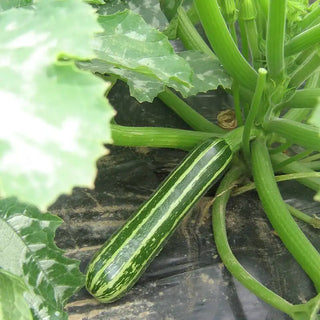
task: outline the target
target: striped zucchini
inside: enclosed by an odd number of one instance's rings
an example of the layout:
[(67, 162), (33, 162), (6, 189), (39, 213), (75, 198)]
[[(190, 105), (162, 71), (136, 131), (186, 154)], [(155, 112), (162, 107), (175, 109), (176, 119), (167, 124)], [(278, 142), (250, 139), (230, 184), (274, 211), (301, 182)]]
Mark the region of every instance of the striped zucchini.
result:
[(195, 203), (226, 169), (232, 158), (232, 152), (228, 144), (222, 139), (212, 139), (204, 142), (194, 149), (184, 160), (168, 177), (159, 187), (149, 200), (141, 206), (137, 212), (104, 244), (89, 263), (86, 274), (86, 286), (88, 291), (101, 302), (109, 303), (118, 299), (128, 291), (136, 282), (153, 259), (160, 251), (181, 220)]

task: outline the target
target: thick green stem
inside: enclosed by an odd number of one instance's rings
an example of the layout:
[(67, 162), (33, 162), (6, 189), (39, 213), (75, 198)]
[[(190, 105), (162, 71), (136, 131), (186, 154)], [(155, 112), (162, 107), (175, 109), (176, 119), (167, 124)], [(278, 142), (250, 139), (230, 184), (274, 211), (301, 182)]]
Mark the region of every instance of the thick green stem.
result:
[(223, 15), (227, 24), (230, 25), (232, 24), (233, 25), (237, 19), (237, 8), (234, 0), (220, 0), (219, 5), (220, 3), (220, 8), (221, 12)]
[(170, 90), (171, 89), (166, 88), (163, 92), (158, 95), (159, 100), (160, 99), (170, 108), (177, 114), (192, 128), (199, 131), (204, 131), (223, 134), (225, 132), (223, 129), (207, 120), (207, 119), (193, 109), (185, 102)]
[(320, 158), (320, 153), (316, 153), (312, 155), (305, 158), (301, 160), (302, 163), (313, 162), (311, 161), (319, 160)]
[[(276, 181), (279, 182), (294, 180), (298, 181), (302, 179), (311, 178), (320, 178), (320, 173), (318, 172), (301, 172), (297, 173), (292, 173), (280, 175), (276, 175), (275, 178)], [(256, 188), (256, 186), (254, 182), (252, 182), (238, 188), (233, 192), (233, 196), (239, 195), (243, 193), (247, 192)]]
[(287, 208), (285, 203), (282, 198), (275, 179), (271, 162), (266, 144), (264, 138), (258, 138), (252, 141), (252, 171), (257, 191), (263, 207), (272, 225), (282, 241), (300, 265), (312, 280), (318, 292), (320, 289), (320, 254), (313, 246), (300, 229), (292, 217)]
[(229, 23), (228, 26), (230, 33), (235, 43), (238, 44), (237, 37), (237, 33), (234, 21), (233, 23)]
[(304, 165), (313, 170), (320, 170), (320, 161), (313, 161), (309, 162), (305, 162)]
[(311, 149), (315, 151), (320, 151), (320, 129), (317, 127), (299, 122), (281, 118), (275, 118), (271, 120), (264, 123), (264, 129), (271, 133), (276, 133), (287, 139), (287, 140), (304, 147), (308, 149)]
[(269, 0), (257, 0), (258, 5), (261, 9), (261, 12), (265, 18), (266, 22), (267, 20), (267, 19), (269, 12)]
[[(243, 132), (244, 127), (242, 126), (243, 127), (238, 127), (230, 131), (224, 135), (224, 138), (228, 143), (230, 147), (230, 148), (234, 153), (238, 151), (240, 148), (242, 144), (242, 140)], [(251, 133), (250, 139), (254, 138), (257, 133), (254, 129)]]
[(241, 108), (240, 95), (239, 85), (235, 80), (232, 85), (232, 93), (234, 101), (234, 105), (235, 113), (238, 125), (238, 126), (242, 126), (243, 125), (242, 112)]
[(192, 24), (194, 25), (199, 22), (199, 17), (194, 3), (192, 3), (192, 4), (188, 11), (187, 10), (187, 14)]
[(320, 40), (320, 23), (308, 29), (291, 39), (285, 46), (285, 56), (287, 57), (300, 52), (314, 46), (318, 44)]
[(221, 137), (221, 135), (204, 132), (158, 127), (134, 127), (122, 126), (114, 124), (111, 124), (111, 133), (114, 145), (123, 146), (135, 147), (139, 146), (148, 147), (173, 148), (185, 150), (190, 150), (201, 142), (210, 137)]
[(313, 227), (319, 229), (320, 229), (320, 220), (319, 218), (310, 216), (295, 208), (287, 204), (287, 207), (290, 213), (295, 217), (304, 222), (309, 224)]
[(302, 29), (310, 28), (312, 26), (320, 22), (320, 6), (319, 6), (316, 8), (304, 17), (299, 23), (299, 27)]
[(297, 88), (301, 86), (306, 79), (307, 79), (315, 72), (320, 68), (320, 55), (319, 50), (312, 55), (310, 59), (309, 59), (303, 64), (298, 68), (292, 76), (290, 81), (288, 87), (293, 87)]
[(246, 120), (244, 129), (243, 134), (242, 142), (243, 150), (245, 157), (249, 163), (250, 157), (250, 145), (249, 140), (252, 128), (253, 128), (254, 122), (259, 111), (259, 107), (261, 103), (262, 93), (263, 95), (264, 87), (266, 82), (266, 78), (267, 72), (265, 69), (261, 68), (259, 70), (259, 76), (256, 87), (255, 91), (250, 108), (249, 113)]
[(283, 116), (284, 120), (285, 119), (296, 121), (302, 121), (306, 119), (310, 114), (310, 109), (306, 108), (300, 108), (298, 109), (294, 108), (296, 109), (291, 109), (286, 112)]
[(256, 22), (257, 13), (254, 4), (252, 0), (242, 0), (241, 3), (239, 18), (243, 21), (246, 33), (248, 43), (251, 54), (252, 62), (253, 66), (257, 69), (261, 62), (261, 57), (258, 44), (258, 34)]
[(223, 262), (232, 275), (246, 287), (261, 299), (278, 309), (290, 315), (292, 314), (293, 305), (264, 286), (250, 274), (245, 270), (233, 254), (228, 242), (227, 236), (225, 219), (226, 205), (231, 193), (232, 188), (236, 182), (244, 172), (243, 167), (233, 167), (224, 177), (217, 191), (217, 195), (213, 205), (212, 211), (213, 215), (212, 220), (215, 243), (219, 254)]
[(181, 40), (186, 48), (190, 50), (197, 50), (206, 53), (214, 58), (216, 58), (213, 52), (208, 46), (198, 32), (189, 18), (187, 14), (184, 9), (180, 6), (177, 11), (177, 15), (179, 24), (178, 25), (178, 36)]
[(245, 25), (247, 37), (252, 59), (252, 63), (255, 68), (258, 69), (258, 68), (261, 64), (261, 56), (258, 44), (258, 35), (256, 22), (253, 18), (252, 20), (246, 20)]
[(295, 60), (295, 64), (294, 64), (293, 68), (295, 68), (300, 65), (304, 64), (313, 54), (315, 51), (315, 49), (314, 48), (310, 48), (300, 53)]
[(245, 25), (243, 20), (239, 19), (238, 21), (239, 25), (241, 42), (241, 46), (242, 54), (246, 61), (249, 61), (250, 57), (249, 50), (248, 42)]
[(318, 72), (313, 73), (310, 78), (306, 81), (306, 83), (305, 87), (308, 88), (320, 88), (320, 71), (316, 71)]
[(271, 78), (278, 82), (282, 81), (284, 74), (284, 39), (285, 31), (286, 9), (286, 0), (269, 0), (269, 11), (267, 29), (267, 37), (266, 42), (267, 46), (266, 53), (268, 72)]
[(275, 154), (285, 152), (291, 145), (292, 147), (292, 143), (290, 142), (286, 142), (284, 143), (279, 146), (275, 148), (270, 149), (269, 152), (271, 154)]
[(254, 88), (257, 80), (257, 73), (243, 57), (237, 47), (229, 31), (219, 8), (217, 0), (195, 0), (201, 22), (215, 53), (228, 73), (242, 85), (248, 88)]
[(287, 165), (296, 161), (298, 161), (304, 158), (309, 155), (312, 151), (313, 150), (306, 150), (302, 152), (291, 157), (290, 157), (282, 162), (274, 166), (274, 170), (277, 171), (282, 167), (283, 167)]
[[(302, 162), (293, 162), (281, 168), (281, 172), (283, 172), (289, 174), (298, 174), (302, 172), (306, 173), (307, 172), (308, 172), (314, 176), (317, 173)], [(301, 178), (297, 181), (304, 185), (313, 190), (316, 191), (320, 190), (320, 178), (311, 177), (307, 178)], [(290, 158), (284, 154), (280, 153), (278, 153), (276, 154), (271, 155), (271, 160), (273, 165), (276, 166), (282, 162)]]
[(281, 107), (300, 108), (313, 108), (317, 106), (318, 104), (318, 100), (320, 97), (320, 88), (307, 88), (305, 89), (297, 90), (289, 101), (288, 101)]

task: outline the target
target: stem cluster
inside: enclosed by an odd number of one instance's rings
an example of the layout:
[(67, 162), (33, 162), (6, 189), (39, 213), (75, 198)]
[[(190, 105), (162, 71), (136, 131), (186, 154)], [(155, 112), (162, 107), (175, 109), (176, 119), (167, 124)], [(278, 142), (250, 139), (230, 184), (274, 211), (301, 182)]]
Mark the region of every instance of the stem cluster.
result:
[[(313, 282), (316, 290), (320, 292), (320, 255), (298, 226), (293, 217), (319, 228), (319, 221), (315, 221), (304, 213), (286, 204), (282, 197), (276, 181), (282, 178), (275, 175), (279, 172), (286, 173), (286, 179), (295, 179), (314, 191), (320, 191), (320, 179), (316, 170), (320, 169), (320, 128), (309, 124), (310, 113), (319, 106), (320, 90), (320, 58), (318, 46), (320, 39), (320, 30), (319, 7), (309, 12), (307, 7), (305, 15), (295, 24), (288, 20), (287, 12), (288, 0), (242, 0), (194, 0), (191, 19), (181, 6), (177, 9), (178, 25), (178, 35), (187, 49), (201, 51), (219, 60), (233, 80), (231, 93), (234, 99), (235, 115), (240, 128), (227, 132), (198, 113), (167, 87), (158, 97), (194, 130), (183, 130), (164, 128), (137, 128), (112, 125), (112, 135), (116, 145), (167, 147), (189, 150), (208, 137), (224, 137), (237, 155), (235, 164), (221, 182), (213, 208), (213, 227), (216, 246), (223, 261), (231, 273), (245, 286), (266, 302), (288, 314), (294, 319), (311, 319), (319, 311), (320, 299), (319, 294), (305, 304), (293, 305), (262, 285), (245, 270), (235, 258), (228, 244), (225, 223), (225, 209), (234, 183), (243, 177), (253, 177), (254, 185), (242, 187), (242, 192), (256, 188), (263, 207), (273, 227), (289, 251)], [(193, 25), (199, 19), (208, 38), (203, 40)], [(290, 156), (283, 153), (293, 145), (298, 145), (301, 151)], [(236, 22), (241, 32), (238, 36), (235, 31)]]

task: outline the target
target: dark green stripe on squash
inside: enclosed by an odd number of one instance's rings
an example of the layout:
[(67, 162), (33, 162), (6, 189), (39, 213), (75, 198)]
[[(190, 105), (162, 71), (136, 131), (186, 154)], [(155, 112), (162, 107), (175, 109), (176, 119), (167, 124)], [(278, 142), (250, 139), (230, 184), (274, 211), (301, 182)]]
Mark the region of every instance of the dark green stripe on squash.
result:
[(194, 149), (158, 188), (148, 201), (143, 204), (136, 213), (132, 215), (129, 219), (97, 252), (88, 266), (86, 276), (86, 286), (88, 291), (101, 302), (112, 302), (124, 295), (136, 282), (156, 255), (160, 252), (165, 243), (192, 206), (219, 177), (226, 169), (232, 158), (232, 152), (226, 142), (222, 139), (209, 139), (204, 142)]

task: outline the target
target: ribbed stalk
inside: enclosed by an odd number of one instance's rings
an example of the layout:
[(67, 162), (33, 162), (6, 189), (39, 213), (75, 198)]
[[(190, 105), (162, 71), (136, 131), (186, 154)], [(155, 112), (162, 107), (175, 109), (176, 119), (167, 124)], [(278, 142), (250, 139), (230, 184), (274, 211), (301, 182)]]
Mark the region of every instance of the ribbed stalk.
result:
[(311, 149), (315, 151), (320, 151), (320, 129), (314, 126), (286, 119), (280, 118), (276, 118), (271, 120), (264, 123), (264, 129), (271, 133), (276, 133), (282, 136), (293, 143), (300, 145), (308, 149)]
[(320, 88), (320, 71), (316, 71), (318, 72), (313, 73), (310, 78), (306, 81), (306, 83), (305, 87), (308, 88)]
[(249, 113), (246, 120), (244, 129), (243, 134), (242, 142), (243, 150), (245, 157), (248, 161), (249, 163), (250, 157), (250, 147), (249, 142), (250, 134), (254, 124), (254, 122), (259, 111), (259, 107), (261, 103), (262, 93), (263, 95), (264, 87), (266, 82), (266, 78), (267, 72), (265, 69), (261, 68), (259, 70), (259, 76), (256, 87), (255, 91), (250, 108)]
[(304, 108), (301, 108), (297, 109), (291, 109), (286, 112), (283, 117), (285, 119), (296, 121), (302, 121), (306, 119), (309, 115), (310, 113), (310, 109)]
[(176, 95), (170, 89), (166, 88), (163, 92), (158, 95), (158, 98), (161, 100), (170, 108), (177, 114), (192, 128), (199, 131), (204, 131), (216, 133), (221, 133), (221, 134), (225, 132), (223, 129), (207, 120), (207, 119), (193, 109), (185, 102)]
[(293, 216), (304, 222), (309, 224), (315, 228), (320, 229), (320, 219), (315, 217), (310, 216), (295, 208), (287, 204), (287, 207), (292, 216)]
[(243, 20), (239, 19), (238, 21), (240, 32), (241, 44), (241, 48), (242, 54), (246, 61), (250, 61), (250, 55), (248, 41), (246, 33), (246, 30), (245, 25)]
[(320, 170), (320, 161), (310, 161), (312, 162), (307, 162), (303, 164), (308, 167), (308, 168), (313, 170), (318, 171)]
[(289, 212), (282, 198), (275, 179), (267, 147), (264, 138), (257, 138), (252, 143), (252, 156), (251, 160), (253, 177), (255, 182), (257, 191), (263, 207), (272, 225), (284, 244), (300, 265), (312, 280), (318, 291), (320, 290), (320, 254), (313, 246), (300, 229)]
[(274, 166), (274, 170), (277, 171), (281, 168), (287, 165), (296, 161), (298, 161), (308, 156), (313, 151), (311, 150), (306, 150), (302, 152), (290, 157), (282, 162), (281, 162)]
[(195, 28), (184, 9), (180, 6), (177, 11), (178, 23), (179, 21), (177, 32), (178, 36), (181, 40), (186, 48), (190, 50), (197, 50), (205, 53), (215, 58), (216, 57), (213, 52), (208, 46)]
[(242, 112), (241, 108), (240, 97), (239, 85), (235, 80), (232, 85), (232, 94), (233, 96), (235, 113), (238, 125), (238, 126), (242, 126), (243, 125)]
[(315, 72), (320, 68), (320, 55), (319, 50), (312, 55), (310, 59), (309, 59), (302, 65), (298, 68), (292, 76), (288, 86), (297, 88), (301, 86), (306, 79), (307, 79)]
[(295, 66), (297, 65), (301, 65), (305, 63), (313, 54), (315, 50), (314, 48), (310, 48), (306, 50), (301, 52), (297, 57), (295, 60)]
[(250, 274), (245, 270), (233, 254), (228, 242), (225, 221), (226, 205), (232, 191), (232, 187), (244, 172), (242, 167), (233, 167), (225, 176), (220, 184), (216, 193), (217, 195), (213, 205), (212, 211), (213, 215), (212, 217), (213, 231), (216, 246), (220, 257), (226, 267), (237, 280), (241, 282), (244, 286), (260, 298), (274, 307), (290, 315), (292, 312), (293, 305), (264, 286)]
[(229, 31), (235, 43), (237, 44), (237, 36), (235, 27), (235, 23), (237, 19), (237, 9), (234, 0), (223, 0), (221, 1), (220, 2), (220, 8), (229, 29)]
[(188, 151), (204, 140), (210, 137), (220, 137), (221, 135), (204, 132), (177, 129), (156, 127), (130, 127), (111, 124), (111, 133), (114, 145), (123, 146), (135, 147), (139, 146), (148, 147), (174, 148)]
[[(301, 162), (293, 162), (281, 168), (281, 172), (288, 173), (288, 174), (295, 173), (305, 172), (309, 172), (313, 174), (316, 172), (303, 163)], [(315, 178), (312, 177), (308, 178), (303, 178), (298, 180), (298, 182), (302, 184), (315, 191), (318, 191), (320, 188), (320, 178)], [(279, 153), (271, 155), (271, 159), (274, 166), (276, 166), (281, 163), (289, 159), (289, 157), (282, 153)]]
[(256, 21), (257, 14), (255, 6), (252, 0), (242, 0), (241, 3), (240, 10), (239, 19), (243, 20), (243, 22), (246, 32), (247, 39), (249, 47), (251, 54), (252, 62), (253, 66), (257, 69), (261, 62), (261, 57), (258, 44), (258, 32), (257, 28)]
[(300, 52), (314, 46), (320, 42), (320, 23), (308, 29), (291, 39), (285, 46), (285, 56), (287, 57)]
[(267, 19), (267, 15), (264, 14), (263, 9), (260, 4), (260, 3), (256, 1), (255, 4), (256, 4), (257, 12), (257, 16), (256, 21), (259, 37), (259, 38), (264, 39), (266, 39), (266, 33)]
[(297, 90), (289, 101), (284, 104), (283, 107), (300, 108), (313, 108), (318, 105), (318, 100), (320, 97), (320, 88), (309, 88), (305, 89)]
[[(274, 179), (278, 182), (288, 181), (292, 180), (296, 180), (298, 181), (302, 179), (316, 178), (320, 178), (320, 173), (318, 172), (313, 172), (309, 172), (289, 173), (290, 174), (276, 175)], [(256, 187), (254, 182), (252, 182), (238, 188), (231, 194), (234, 196), (239, 195), (241, 194), (255, 189)], [(273, 168), (275, 168), (274, 164), (273, 163)]]
[(269, 0), (269, 11), (267, 29), (267, 37), (266, 42), (267, 46), (266, 53), (268, 72), (271, 78), (278, 82), (282, 80), (284, 73), (284, 40), (285, 30), (286, 8), (286, 0)]
[(257, 76), (256, 72), (244, 58), (241, 54), (228, 30), (227, 26), (221, 13), (218, 5), (217, 0), (195, 0), (201, 22), (208, 38), (216, 54), (226, 70), (235, 79), (243, 86), (249, 88), (255, 87)]
[(320, 22), (320, 6), (319, 6), (316, 8), (308, 14), (299, 22), (299, 26), (301, 29), (305, 29), (314, 25)]

